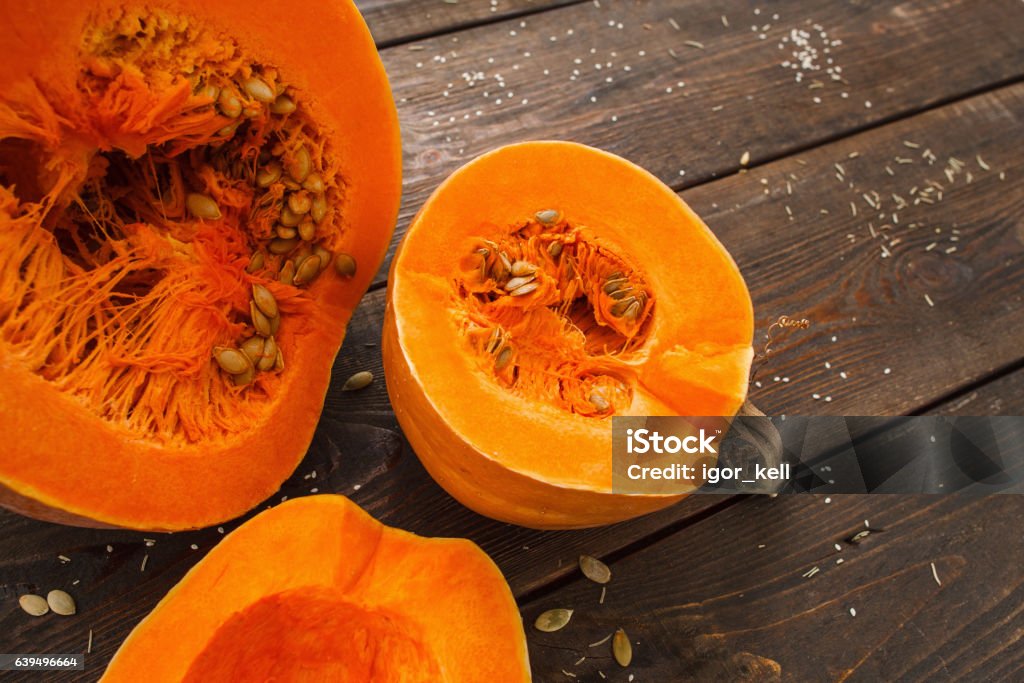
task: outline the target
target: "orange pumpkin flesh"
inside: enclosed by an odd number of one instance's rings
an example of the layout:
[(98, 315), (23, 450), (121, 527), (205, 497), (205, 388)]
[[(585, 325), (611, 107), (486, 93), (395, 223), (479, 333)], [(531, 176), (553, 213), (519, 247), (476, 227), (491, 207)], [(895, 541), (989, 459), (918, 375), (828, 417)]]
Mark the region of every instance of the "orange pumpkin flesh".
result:
[[(356, 8), (345, 0), (305, 7), (300, 13), (286, 3), (247, 3), (174, 0), (144, 6), (110, 0), (92, 3), (43, 0), (0, 10), (7, 37), (0, 73), (0, 430), (6, 434), (0, 465), (0, 504), (43, 519), (79, 524), (172, 530), (209, 525), (242, 514), (277, 489), (298, 463), (310, 442), (347, 321), (381, 262), (393, 228), (400, 194), (400, 145), (396, 112), (376, 48)], [(280, 315), (274, 320), (252, 309), (253, 284), (263, 285), (276, 300)], [(248, 348), (245, 372), (231, 375), (218, 363), (222, 350)]]
[(734, 415), (745, 398), (750, 365), (753, 322), (751, 299), (735, 263), (707, 227), (674, 192), (644, 170), (614, 155), (568, 142), (530, 142), (500, 148), (465, 165), (438, 188), (413, 221), (391, 268), (383, 347), (388, 390), (399, 421), (425, 467), (450, 494), (475, 511), (500, 520), (538, 528), (577, 528), (614, 522), (664, 507), (680, 498), (679, 494), (626, 495), (612, 491), (611, 420), (612, 415)]
[(303, 681), (330, 680), (417, 683), (522, 682), (530, 679), (523, 627), (515, 602), (498, 568), (476, 545), (463, 539), (426, 539), (380, 524), (342, 496), (324, 495), (293, 500), (262, 513), (239, 527), (199, 562), (131, 633), (113, 659), (102, 680), (107, 682), (180, 681), (211, 683), (246, 680)]

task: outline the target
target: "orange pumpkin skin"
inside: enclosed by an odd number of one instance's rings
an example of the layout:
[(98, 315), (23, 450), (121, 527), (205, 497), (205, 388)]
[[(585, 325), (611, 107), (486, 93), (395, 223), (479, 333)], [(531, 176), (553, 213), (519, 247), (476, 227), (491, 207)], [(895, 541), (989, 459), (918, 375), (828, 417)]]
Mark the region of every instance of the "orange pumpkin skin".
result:
[[(382, 347), (389, 394), (399, 422), (426, 469), (452, 496), (477, 512), (499, 520), (541, 529), (579, 528), (613, 523), (662, 508), (687, 495), (678, 488), (626, 494), (612, 488), (611, 415), (735, 415), (745, 398), (752, 353), (753, 314), (749, 294), (734, 261), (701, 220), (671, 189), (637, 166), (608, 153), (569, 142), (529, 142), (499, 148), (455, 171), (434, 193), (414, 219), (391, 266)], [(508, 289), (514, 284), (494, 258), (495, 251), (538, 265), (534, 289), (521, 296)], [(561, 214), (557, 225), (538, 224), (541, 211)], [(621, 287), (638, 301), (623, 313)], [(565, 273), (578, 280), (567, 295)], [(501, 353), (507, 344), (512, 364)], [(617, 324), (625, 336), (608, 331)], [(608, 341), (620, 345), (608, 354)]]
[[(46, 335), (34, 331), (27, 340), (17, 317), (44, 294), (25, 295), (26, 238), (60, 256), (48, 234), (55, 215), (74, 204), (68, 193), (97, 171), (96, 154), (135, 158), (147, 150), (146, 140), (180, 128), (192, 136), (213, 136), (226, 119), (211, 119), (198, 108), (173, 118), (164, 111), (196, 101), (183, 74), (167, 74), (167, 83), (147, 72), (141, 82), (137, 73), (107, 74), (98, 59), (87, 62), (93, 76), (119, 79), (120, 93), (89, 107), (80, 83), (87, 32), (125, 19), (125, 13), (151, 11), (113, 0), (88, 3), (44, 0), (0, 9), (8, 37), (0, 71), (0, 261), (0, 427), (6, 436), (0, 457), (0, 505), (40, 519), (78, 525), (175, 530), (208, 526), (240, 515), (274, 492), (301, 460), (311, 440), (329, 382), (330, 371), (350, 316), (382, 261), (394, 227), (401, 191), (401, 152), (397, 116), (384, 70), (367, 27), (352, 2), (340, 0), (295, 12), (289, 4), (165, 0), (156, 10), (205, 30), (202, 50), (215, 51), (231, 40), (245, 58), (268, 69), (295, 94), (303, 115), (316, 122), (323, 149), (313, 153), (339, 179), (331, 216), (316, 227), (318, 243), (351, 255), (359, 266), (351, 277), (329, 268), (303, 287), (279, 285), (268, 269), (248, 274), (246, 249), (239, 251), (237, 238), (204, 221), (181, 221), (173, 238), (135, 227), (116, 242), (172, 259), (200, 247), (189, 240), (193, 230), (206, 238), (203, 248), (216, 253), (203, 265), (187, 261), (208, 289), (177, 297), (193, 307), (179, 329), (166, 324), (161, 333), (180, 347), (219, 324), (222, 335), (191, 355), (149, 348), (151, 366), (131, 356), (136, 348), (122, 347), (99, 360), (115, 369), (134, 362), (155, 381), (168, 365), (178, 364), (199, 396), (204, 382), (218, 392), (215, 410), (190, 397), (174, 416), (158, 416), (152, 427), (134, 425), (131, 407), (117, 415), (103, 414), (103, 379), (93, 362), (93, 384), (86, 390), (47, 375), (54, 353), (40, 350)], [(245, 314), (251, 283), (265, 283), (279, 300), (283, 323), (275, 335), (285, 366), (258, 375), (250, 387), (234, 388), (212, 358), (210, 347), (241, 342), (243, 321), (209, 305), (210, 329), (201, 322), (207, 295)], [(149, 393), (150, 406), (170, 405), (180, 395), (173, 388)], [(281, 159), (293, 165), (298, 154), (291, 146)], [(245, 247), (266, 251), (270, 237)], [(233, 172), (252, 173), (255, 157)], [(237, 397), (238, 416), (231, 416), (232, 397)], [(285, 40), (281, 28), (303, 40)], [(310, 45), (332, 47), (311, 54)], [(39, 164), (21, 163), (31, 155)]]
[(477, 546), (467, 540), (424, 538), (382, 525), (343, 496), (323, 495), (292, 500), (260, 514), (231, 533), (183, 578), (125, 640), (101, 680), (111, 683), (202, 681), (365, 681), (369, 683), (520, 683), (531, 680), (522, 621), (509, 588), (497, 567)]

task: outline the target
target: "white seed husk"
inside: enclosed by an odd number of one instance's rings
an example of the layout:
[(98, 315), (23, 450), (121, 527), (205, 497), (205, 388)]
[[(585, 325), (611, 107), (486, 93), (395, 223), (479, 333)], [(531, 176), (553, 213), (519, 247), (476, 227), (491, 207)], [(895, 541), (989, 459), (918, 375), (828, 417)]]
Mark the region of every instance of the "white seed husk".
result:
[(536, 629), (543, 632), (555, 632), (565, 627), (571, 619), (574, 610), (560, 608), (556, 608), (544, 612), (538, 616), (534, 623)]
[(581, 570), (585, 577), (598, 584), (607, 584), (611, 579), (611, 572), (609, 567), (600, 560), (592, 556), (582, 554), (579, 558), (579, 565)]
[(46, 601), (50, 609), (57, 614), (67, 616), (74, 615), (77, 611), (75, 602), (71, 596), (66, 592), (58, 589), (50, 590), (47, 596)]

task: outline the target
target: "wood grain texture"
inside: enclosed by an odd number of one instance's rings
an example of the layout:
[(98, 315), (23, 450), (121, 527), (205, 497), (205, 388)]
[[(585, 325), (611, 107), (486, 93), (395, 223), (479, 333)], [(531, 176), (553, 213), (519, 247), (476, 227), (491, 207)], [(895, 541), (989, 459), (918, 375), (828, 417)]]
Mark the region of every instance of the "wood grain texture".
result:
[[(640, 681), (967, 681), (1018, 681), (1024, 669), (1024, 649), (1019, 646), (1024, 627), (1024, 576), (1015, 560), (1024, 554), (1024, 537), (1018, 529), (1024, 497), (1009, 495), (972, 500), (956, 496), (833, 496), (753, 497), (639, 552), (611, 562), (612, 578), (603, 604), (599, 604), (601, 588), (578, 575), (571, 584), (522, 606), (528, 625), (543, 610), (560, 606), (576, 610), (568, 627), (550, 635), (531, 630), (528, 637), (535, 679), (539, 681), (571, 680), (562, 671), (574, 673), (580, 681), (599, 681), (599, 669), (612, 681), (624, 681), (630, 672)], [(633, 640), (633, 662), (627, 671), (613, 663), (609, 646), (588, 647), (621, 626)], [(864, 528), (865, 519), (875, 531), (855, 544), (847, 540)]]
[[(754, 165), (955, 98), (1024, 76), (1024, 17), (1019, 6), (997, 0), (912, 0), (908, 2), (847, 2), (783, 0), (764, 7), (742, 0), (720, 2), (652, 0), (645, 2), (586, 3), (416, 43), (423, 51), (384, 50), (383, 57), (391, 78), (402, 124), (405, 175), (403, 203), (393, 248), (416, 211), (443, 178), (476, 155), (506, 143), (531, 139), (569, 139), (601, 147), (637, 162), (677, 189), (735, 172), (745, 151)], [(782, 67), (795, 61), (791, 32), (808, 32), (807, 45), (796, 51), (821, 71)], [(839, 67), (841, 81), (831, 81), (825, 69)]]
[(419, 37), (461, 30), (468, 27), (538, 12), (550, 8), (574, 3), (581, 0), (357, 0), (356, 4), (363, 15), (378, 45), (383, 46), (399, 44)]

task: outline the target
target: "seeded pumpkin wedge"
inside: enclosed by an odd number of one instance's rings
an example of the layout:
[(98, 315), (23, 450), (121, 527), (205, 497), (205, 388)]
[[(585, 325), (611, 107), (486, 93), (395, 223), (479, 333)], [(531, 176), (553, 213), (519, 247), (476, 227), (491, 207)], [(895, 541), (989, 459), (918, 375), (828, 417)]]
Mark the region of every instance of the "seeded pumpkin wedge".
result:
[(366, 25), (348, 0), (303, 5), (175, 0), (156, 2), (40, 0), (4, 8), (4, 59), (0, 61), (0, 433), (0, 505), (44, 519), (66, 523), (170, 530), (205, 526), (241, 514), (275, 491), (302, 457), (310, 441), (348, 319), (381, 261), (392, 232), (400, 194), (400, 145), (397, 118), (386, 77)]
[(537, 528), (577, 528), (615, 522), (667, 506), (682, 496), (678, 491), (627, 495), (612, 489), (612, 417), (616, 415), (733, 416), (744, 401), (752, 357), (753, 314), (749, 293), (734, 261), (698, 216), (670, 189), (646, 171), (612, 154), (570, 142), (530, 142), (499, 148), (467, 164), (439, 186), (414, 219), (391, 266), (383, 346), (388, 391), (401, 426), (428, 471), (450, 494), (477, 512), (504, 521)]
[(106, 682), (207, 683), (246, 681), (345, 681), (375, 683), (522, 683), (530, 680), (524, 630), (514, 599), (499, 569), (474, 543), (461, 539), (425, 538), (382, 525), (342, 496), (323, 495), (292, 500), (254, 517), (225, 538), (178, 583), (124, 641), (101, 680)]

